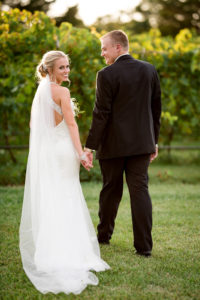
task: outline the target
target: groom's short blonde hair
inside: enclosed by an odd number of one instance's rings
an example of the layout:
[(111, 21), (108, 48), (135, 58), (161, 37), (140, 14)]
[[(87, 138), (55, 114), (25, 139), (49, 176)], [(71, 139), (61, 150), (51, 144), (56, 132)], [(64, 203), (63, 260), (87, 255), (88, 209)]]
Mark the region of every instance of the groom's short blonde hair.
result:
[(125, 32), (121, 30), (114, 30), (112, 31), (107, 33), (100, 38), (100, 40), (104, 40), (102, 39), (109, 37), (113, 43), (114, 44), (120, 44), (124, 50), (128, 50), (129, 48), (129, 43), (128, 38)]

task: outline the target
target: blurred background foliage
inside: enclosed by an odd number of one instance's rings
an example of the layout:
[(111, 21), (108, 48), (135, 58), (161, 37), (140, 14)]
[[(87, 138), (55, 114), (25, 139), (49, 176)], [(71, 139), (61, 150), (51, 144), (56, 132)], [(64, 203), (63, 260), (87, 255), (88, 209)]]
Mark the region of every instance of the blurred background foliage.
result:
[[(94, 24), (94, 26), (99, 32), (103, 30), (109, 31), (120, 27), (125, 30), (130, 30), (132, 34), (145, 32), (152, 28), (158, 28), (163, 35), (170, 35), (175, 36), (182, 28), (194, 29), (200, 33), (200, 9), (199, 0), (141, 0), (137, 6), (127, 11), (121, 11), (117, 16), (109, 15), (98, 18)], [(33, 13), (37, 10), (38, 11), (49, 12), (52, 4), (56, 2), (56, 0), (1, 0), (0, 2), (2, 7), (13, 8), (17, 8), (21, 10), (27, 10)], [(68, 22), (77, 27), (87, 27), (78, 15), (78, 4), (77, 4), (64, 10), (61, 16), (55, 17), (56, 25), (58, 26), (63, 22)]]
[[(61, 50), (68, 54), (71, 60), (70, 87), (71, 94), (79, 103), (81, 112), (77, 119), (80, 130), (82, 143), (84, 144), (90, 126), (95, 97), (96, 72), (106, 65), (100, 54), (100, 44), (99, 37), (109, 29), (109, 25), (98, 29), (99, 25), (88, 28), (81, 22), (71, 25), (73, 18), (78, 20), (76, 7), (71, 16), (71, 23), (49, 18), (45, 13), (48, 9), (48, 5), (54, 1), (30, 1), (28, 10), (23, 10), (19, 5), (20, 1), (14, 1), (4, 0), (9, 5), (15, 3), (19, 7), (5, 11), (1, 10), (0, 27), (0, 145), (27, 145), (29, 138), (29, 123), (31, 104), (37, 85), (35, 70), (44, 53), (50, 50)], [(130, 46), (130, 54), (137, 59), (145, 60), (155, 65), (161, 79), (163, 110), (160, 143), (168, 145), (178, 140), (182, 143), (182, 139), (189, 138), (193, 141), (199, 140), (200, 124), (200, 95), (199, 91), (200, 83), (200, 37), (198, 33), (198, 25), (190, 19), (192, 26), (176, 31), (169, 31), (170, 35), (157, 28), (144, 27), (144, 31), (140, 29), (134, 33), (134, 29), (127, 23), (119, 24), (113, 28), (123, 28), (129, 36)], [(9, 149), (5, 155), (5, 150), (0, 150), (2, 159), (16, 164), (18, 159), (15, 151)], [(23, 182), (27, 156), (19, 157), (22, 163), (21, 176)], [(30, 3), (39, 5), (43, 2), (44, 7), (39, 9), (45, 11), (35, 11), (35, 7), (30, 8)]]

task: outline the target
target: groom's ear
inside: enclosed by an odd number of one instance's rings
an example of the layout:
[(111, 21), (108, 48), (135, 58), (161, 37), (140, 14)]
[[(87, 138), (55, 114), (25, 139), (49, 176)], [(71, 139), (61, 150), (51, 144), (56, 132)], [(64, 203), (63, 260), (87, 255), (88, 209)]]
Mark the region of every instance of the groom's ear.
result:
[(115, 45), (117, 50), (121, 51), (122, 47), (121, 44), (118, 43)]

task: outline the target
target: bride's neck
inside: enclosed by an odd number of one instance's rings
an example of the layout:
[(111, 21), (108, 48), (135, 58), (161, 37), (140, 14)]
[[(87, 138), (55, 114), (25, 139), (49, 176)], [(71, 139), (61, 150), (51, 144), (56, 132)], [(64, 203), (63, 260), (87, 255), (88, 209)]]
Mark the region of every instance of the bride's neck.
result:
[(53, 81), (50, 81), (50, 83), (60, 86), (61, 84), (58, 83)]

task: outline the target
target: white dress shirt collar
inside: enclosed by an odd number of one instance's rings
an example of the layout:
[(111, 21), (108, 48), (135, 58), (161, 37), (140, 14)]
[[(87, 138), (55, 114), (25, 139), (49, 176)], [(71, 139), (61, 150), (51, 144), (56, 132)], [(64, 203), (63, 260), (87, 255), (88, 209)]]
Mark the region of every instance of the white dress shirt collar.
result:
[(122, 54), (117, 57), (114, 62), (115, 62), (121, 57), (125, 55), (129, 55), (128, 51), (127, 53)]

